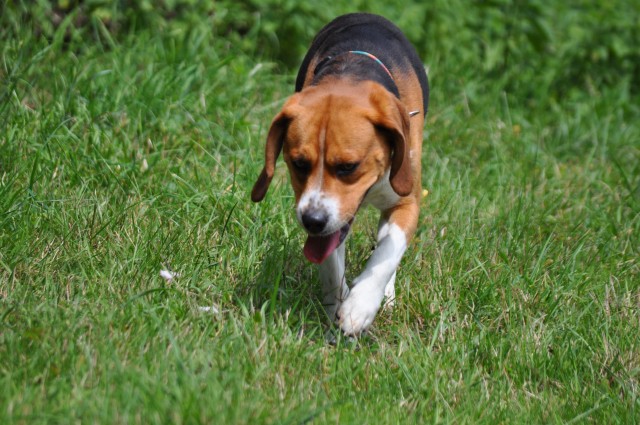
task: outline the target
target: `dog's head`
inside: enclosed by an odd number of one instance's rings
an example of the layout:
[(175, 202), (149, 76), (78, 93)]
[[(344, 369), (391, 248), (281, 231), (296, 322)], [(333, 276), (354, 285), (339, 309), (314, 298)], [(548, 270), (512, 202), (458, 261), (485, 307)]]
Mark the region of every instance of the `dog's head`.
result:
[(399, 100), (376, 82), (361, 82), (356, 84), (335, 83), (332, 88), (312, 86), (292, 96), (272, 122), (267, 138), (264, 168), (253, 188), (251, 196), (254, 202), (260, 202), (264, 197), (274, 173), (277, 158), (281, 151), (288, 166), (295, 195), (297, 219), (309, 235), (304, 250), (306, 256), (311, 262), (321, 263), (337, 248), (347, 235), (351, 223), (368, 190), (382, 179), (388, 177), (392, 189), (400, 196), (411, 194), (413, 183), (409, 154), (409, 115)]

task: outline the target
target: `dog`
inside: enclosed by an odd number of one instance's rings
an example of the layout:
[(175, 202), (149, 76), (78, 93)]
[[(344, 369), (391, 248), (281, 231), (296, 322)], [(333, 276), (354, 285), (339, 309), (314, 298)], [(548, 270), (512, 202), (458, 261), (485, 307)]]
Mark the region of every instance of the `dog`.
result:
[[(370, 327), (383, 302), (394, 303), (396, 271), (409, 242), (417, 228), (421, 195), (421, 155), (424, 119), (428, 108), (429, 89), (427, 75), (417, 52), (398, 27), (383, 17), (364, 13), (354, 13), (338, 17), (327, 25), (316, 35), (302, 63), (296, 78), (295, 91), (272, 121), (267, 137), (264, 167), (252, 190), (251, 197), (254, 202), (262, 201), (273, 177), (277, 159), (281, 152), (288, 168), (295, 197), (297, 219), (308, 235), (303, 250), (308, 260), (319, 265), (323, 304), (330, 319), (337, 323), (346, 335), (359, 336)], [(345, 241), (358, 210), (368, 203), (381, 211), (376, 246), (362, 272), (349, 287), (345, 280)]]

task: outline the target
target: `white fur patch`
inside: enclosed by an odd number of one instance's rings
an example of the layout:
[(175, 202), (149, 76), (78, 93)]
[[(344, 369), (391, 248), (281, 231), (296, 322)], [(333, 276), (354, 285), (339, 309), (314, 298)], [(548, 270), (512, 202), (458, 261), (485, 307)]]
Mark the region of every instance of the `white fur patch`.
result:
[(392, 188), (389, 181), (390, 172), (388, 169), (383, 177), (375, 184), (371, 188), (365, 198), (364, 203), (373, 205), (375, 207), (380, 210), (386, 210), (397, 204), (400, 199), (400, 197)]

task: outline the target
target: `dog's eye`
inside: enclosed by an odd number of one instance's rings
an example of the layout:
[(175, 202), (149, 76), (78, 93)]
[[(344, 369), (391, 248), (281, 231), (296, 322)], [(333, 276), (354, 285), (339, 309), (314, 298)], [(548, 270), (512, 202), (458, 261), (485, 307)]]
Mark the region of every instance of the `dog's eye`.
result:
[(347, 176), (351, 174), (358, 168), (359, 164), (360, 163), (342, 163), (337, 165), (336, 165), (335, 169), (336, 175), (341, 176), (339, 177)]
[(299, 172), (304, 174), (308, 173), (311, 169), (311, 165), (309, 161), (308, 160), (299, 158), (300, 159), (296, 159), (292, 160), (292, 164), (295, 170)]

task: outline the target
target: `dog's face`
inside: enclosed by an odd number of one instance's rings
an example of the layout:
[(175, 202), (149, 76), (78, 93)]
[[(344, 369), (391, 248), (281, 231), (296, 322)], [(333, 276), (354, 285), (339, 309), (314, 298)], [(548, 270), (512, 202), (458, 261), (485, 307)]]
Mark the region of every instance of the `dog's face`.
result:
[(292, 97), (273, 121), (268, 137), (265, 159), (265, 167), (252, 192), (252, 199), (257, 202), (263, 198), (273, 174), (276, 159), (281, 149), (289, 170), (296, 201), (296, 216), (309, 235), (304, 251), (310, 261), (321, 263), (346, 237), (351, 223), (368, 190), (389, 173), (391, 186), (401, 196), (409, 195), (413, 186), (407, 141), (409, 132), (408, 116), (402, 104), (392, 95), (375, 83), (364, 82), (357, 84), (337, 84), (330, 87), (310, 87)]

